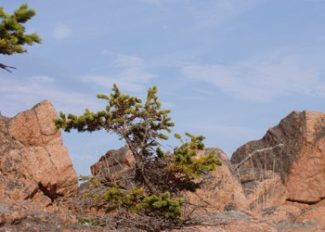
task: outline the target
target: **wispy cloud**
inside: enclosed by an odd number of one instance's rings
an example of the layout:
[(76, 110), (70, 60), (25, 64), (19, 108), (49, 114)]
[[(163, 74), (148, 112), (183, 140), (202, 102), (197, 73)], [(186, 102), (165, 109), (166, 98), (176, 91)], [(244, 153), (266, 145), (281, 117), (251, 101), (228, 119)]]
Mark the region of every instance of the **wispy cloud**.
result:
[(248, 11), (254, 9), (267, 0), (208, 0), (203, 1), (191, 0), (176, 1), (172, 0), (139, 0), (142, 2), (147, 3), (151, 5), (169, 7), (175, 9), (175, 6), (181, 6), (182, 13), (184, 13), (195, 23), (190, 26), (194, 30), (213, 26), (217, 26), (229, 20), (237, 17)]
[(218, 26), (230, 20), (238, 17), (246, 12), (254, 9), (267, 0), (244, 0), (246, 1), (238, 0), (219, 0), (217, 1), (213, 0), (199, 2), (195, 1), (198, 4), (192, 5), (194, 4), (189, 4), (190, 13), (194, 17), (195, 23), (193, 28), (196, 29), (202, 28), (213, 27)]
[(114, 66), (109, 74), (93, 74), (82, 77), (82, 81), (92, 83), (98, 86), (110, 89), (114, 83), (118, 85), (123, 89), (127, 91), (134, 92), (138, 92), (143, 90), (145, 86), (149, 81), (155, 77), (155, 75), (147, 71), (145, 63), (143, 59), (137, 56), (123, 55), (116, 55), (114, 62)]
[(270, 101), (278, 97), (294, 95), (304, 95), (325, 97), (325, 81), (320, 79), (318, 68), (308, 64), (299, 57), (293, 56), (283, 56), (273, 55), (266, 57), (256, 57), (235, 64), (225, 65), (218, 64), (214, 65), (186, 65), (181, 68), (183, 75), (189, 78), (205, 82), (213, 85), (218, 89), (227, 94), (238, 98), (256, 102), (261, 102)]
[(0, 79), (0, 107), (1, 105), (0, 111), (5, 115), (12, 116), (17, 113), (28, 108), (45, 99), (50, 100), (55, 106), (57, 110), (78, 113), (82, 112), (84, 108), (88, 107), (91, 108), (99, 108), (95, 100), (95, 97), (65, 89), (55, 87), (53, 78), (46, 76), (37, 76), (23, 79), (13, 78), (11, 76), (3, 75)]
[(72, 31), (70, 27), (66, 24), (62, 23), (58, 23), (60, 24), (57, 24), (54, 28), (52, 32), (52, 36), (56, 39), (61, 40), (61, 39), (65, 39), (71, 36), (72, 35)]

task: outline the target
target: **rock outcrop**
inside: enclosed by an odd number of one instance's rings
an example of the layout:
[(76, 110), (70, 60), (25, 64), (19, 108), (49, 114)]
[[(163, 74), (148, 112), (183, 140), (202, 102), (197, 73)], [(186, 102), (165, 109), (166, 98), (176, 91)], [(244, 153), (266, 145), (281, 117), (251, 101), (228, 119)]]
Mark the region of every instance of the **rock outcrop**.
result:
[[(280, 122), (278, 126), (271, 128), (261, 140), (249, 142), (238, 149), (229, 162), (226, 154), (220, 149), (204, 149), (201, 154), (215, 150), (223, 165), (200, 179), (202, 186), (194, 192), (184, 192), (184, 215), (192, 217), (191, 222), (171, 231), (178, 232), (198, 231), (203, 232), (235, 232), (239, 231), (274, 232), (320, 232), (325, 230), (325, 114), (310, 112), (293, 112)], [(0, 115), (0, 231), (130, 231), (159, 231), (140, 221), (142, 216), (126, 218), (128, 226), (122, 225), (119, 218), (107, 217), (103, 209), (91, 208), (98, 192), (91, 181), (80, 186), (77, 193), (77, 178), (66, 149), (63, 145), (60, 132), (56, 130), (53, 123), (56, 113), (50, 102), (44, 101), (27, 111), (21, 113), (12, 118), (7, 118)], [(126, 187), (131, 184), (129, 177), (135, 174), (135, 159), (126, 146), (118, 150), (111, 150), (101, 157), (98, 162), (91, 166), (91, 173), (101, 180), (118, 182)], [(106, 185), (100, 185), (101, 190), (106, 190)], [(55, 199), (63, 195), (62, 202)], [(92, 202), (83, 202), (82, 198), (90, 200)], [(139, 227), (134, 229), (135, 223)]]
[(44, 101), (35, 106), (30, 110), (20, 113), (12, 118), (0, 117), (0, 200), (8, 199), (15, 200), (35, 199), (46, 205), (59, 196), (70, 196), (77, 192), (77, 177), (73, 167), (66, 148), (64, 147), (60, 133), (55, 127), (53, 121), (56, 116), (56, 112), (50, 102)]
[(270, 171), (279, 175), (286, 189), (286, 200), (303, 203), (314, 204), (325, 198), (325, 113), (305, 112), (293, 112), (281, 121), (279, 125), (268, 130), (265, 136), (260, 140), (250, 142), (240, 147), (232, 156), (231, 161), (237, 174), (240, 176), (248, 171), (257, 170), (257, 172), (263, 172)]

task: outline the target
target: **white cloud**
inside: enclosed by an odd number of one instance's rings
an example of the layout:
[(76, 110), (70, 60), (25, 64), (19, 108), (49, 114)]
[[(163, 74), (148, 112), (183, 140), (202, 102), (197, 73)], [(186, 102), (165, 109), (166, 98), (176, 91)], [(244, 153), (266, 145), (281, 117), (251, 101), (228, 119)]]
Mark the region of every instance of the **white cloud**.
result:
[(293, 56), (282, 56), (274, 55), (266, 57), (257, 57), (234, 64), (228, 65), (186, 65), (182, 67), (182, 72), (186, 77), (208, 83), (213, 85), (220, 90), (227, 94), (238, 98), (256, 102), (261, 102), (270, 101), (278, 97), (294, 95), (293, 94), (325, 97), (325, 81), (320, 79), (317, 67), (305, 63), (301, 58)]
[(27, 79), (14, 79), (10, 76), (4, 75), (0, 79), (0, 107), (1, 105), (0, 111), (5, 115), (12, 116), (19, 112), (27, 109), (39, 102), (45, 99), (50, 100), (54, 105), (58, 111), (77, 113), (82, 112), (86, 108), (99, 108), (95, 97), (69, 90), (66, 90), (55, 87), (53, 84), (54, 79), (46, 76), (35, 77), (31, 77)]
[(134, 92), (138, 92), (143, 90), (148, 82), (155, 77), (155, 75), (147, 71), (144, 62), (141, 58), (136, 56), (122, 55), (117, 55), (114, 62), (114, 67), (116, 71), (110, 74), (92, 75), (87, 75), (81, 79), (85, 82), (93, 83), (104, 88), (111, 89), (114, 83), (123, 89), (127, 91)]
[(65, 39), (71, 36), (72, 32), (71, 28), (66, 24), (60, 23), (58, 24), (54, 27), (54, 28), (52, 32), (52, 36), (56, 39), (62, 40), (60, 39)]

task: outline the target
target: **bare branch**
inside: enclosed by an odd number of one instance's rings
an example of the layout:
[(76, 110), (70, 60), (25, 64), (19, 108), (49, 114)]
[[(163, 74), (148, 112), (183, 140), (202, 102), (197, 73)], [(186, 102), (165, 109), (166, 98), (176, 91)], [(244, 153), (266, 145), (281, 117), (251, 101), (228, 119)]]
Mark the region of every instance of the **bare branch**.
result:
[(10, 66), (0, 63), (0, 68), (6, 70), (8, 72), (12, 73), (12, 70), (10, 69), (17, 69), (14, 67)]
[(281, 147), (285, 145), (283, 144), (277, 144), (277, 145), (270, 147), (265, 148), (256, 150), (251, 153), (244, 159), (238, 164), (235, 166), (234, 171), (235, 171), (244, 163), (255, 155), (263, 152), (272, 150), (278, 147)]

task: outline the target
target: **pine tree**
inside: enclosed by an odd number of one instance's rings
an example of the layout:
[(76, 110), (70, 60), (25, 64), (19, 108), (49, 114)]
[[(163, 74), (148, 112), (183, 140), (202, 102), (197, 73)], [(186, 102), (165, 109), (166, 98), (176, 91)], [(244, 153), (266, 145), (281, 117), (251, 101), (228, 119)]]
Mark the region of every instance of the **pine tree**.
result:
[(114, 85), (112, 94), (109, 96), (102, 94), (96, 95), (100, 99), (106, 100), (108, 104), (105, 110), (94, 113), (87, 109), (82, 116), (77, 116), (70, 114), (67, 116), (61, 112), (60, 118), (56, 120), (56, 126), (68, 132), (72, 129), (76, 129), (80, 132), (86, 131), (90, 132), (103, 129), (109, 132), (114, 132), (127, 143), (135, 158), (138, 178), (146, 184), (149, 189), (152, 187), (145, 173), (145, 165), (157, 154), (155, 149), (159, 146), (158, 139), (166, 140), (169, 137), (163, 132), (170, 132), (171, 127), (174, 125), (168, 115), (170, 111), (161, 109), (161, 104), (158, 100), (157, 95), (157, 88), (155, 87), (148, 89), (147, 98), (143, 105), (141, 99), (122, 94), (116, 85)]
[[(107, 211), (119, 208), (142, 210), (148, 215), (153, 215), (168, 218), (179, 218), (181, 211), (182, 201), (180, 197), (182, 190), (188, 190), (192, 191), (199, 187), (197, 179), (208, 172), (213, 171), (216, 167), (221, 164), (214, 152), (198, 156), (198, 151), (204, 149), (203, 136), (195, 136), (186, 132), (189, 141), (184, 141), (178, 133), (174, 136), (181, 141), (182, 145), (176, 148), (171, 152), (164, 152), (160, 144), (160, 140), (167, 140), (169, 132), (174, 125), (169, 116), (170, 110), (161, 109), (161, 104), (157, 96), (157, 87), (149, 88), (146, 99), (143, 103), (141, 99), (121, 93), (118, 87), (114, 85), (111, 95), (98, 94), (98, 98), (107, 101), (107, 106), (105, 110), (97, 112), (93, 112), (87, 109), (81, 116), (61, 113), (59, 117), (55, 121), (56, 127), (61, 128), (68, 132), (75, 129), (81, 132), (91, 132), (99, 130), (104, 130), (115, 133), (126, 142), (135, 159), (135, 174), (133, 182), (137, 188), (131, 190), (119, 183), (104, 183), (109, 187), (100, 195), (95, 197), (97, 201), (101, 201), (100, 205), (105, 207)], [(98, 187), (98, 183), (91, 182), (94, 188)], [(130, 181), (129, 175), (127, 180)]]
[[(21, 4), (18, 9), (11, 14), (7, 13), (1, 6), (0, 9), (0, 53), (4, 55), (12, 55), (18, 53), (23, 53), (28, 52), (24, 46), (25, 45), (32, 45), (35, 43), (40, 43), (41, 39), (36, 33), (26, 34), (26, 32), (24, 24), (32, 18), (35, 14), (35, 10), (29, 8), (27, 4)], [(10, 66), (0, 63), (0, 68), (10, 72), (12, 71), (9, 69), (15, 69), (14, 67)]]

